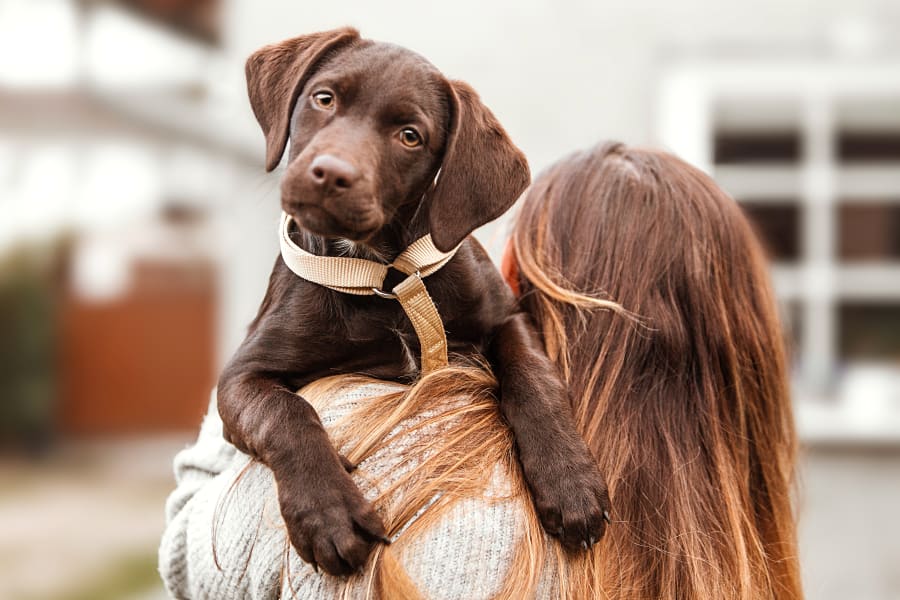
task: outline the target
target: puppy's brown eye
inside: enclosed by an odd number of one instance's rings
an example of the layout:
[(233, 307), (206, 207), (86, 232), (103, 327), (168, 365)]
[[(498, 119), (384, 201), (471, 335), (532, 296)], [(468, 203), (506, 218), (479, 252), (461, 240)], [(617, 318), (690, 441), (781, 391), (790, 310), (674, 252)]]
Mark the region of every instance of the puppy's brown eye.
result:
[(400, 131), (400, 141), (406, 146), (411, 148), (416, 147), (422, 144), (422, 138), (416, 130), (412, 128), (405, 128)]
[(321, 108), (328, 109), (333, 108), (335, 102), (334, 95), (330, 92), (324, 91), (320, 91), (313, 94), (313, 99), (316, 105)]

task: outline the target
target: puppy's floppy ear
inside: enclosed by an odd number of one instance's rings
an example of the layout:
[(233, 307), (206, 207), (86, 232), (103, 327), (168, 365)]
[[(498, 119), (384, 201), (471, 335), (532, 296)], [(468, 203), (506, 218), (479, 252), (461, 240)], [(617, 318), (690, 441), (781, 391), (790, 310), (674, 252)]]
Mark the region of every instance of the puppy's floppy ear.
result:
[(429, 227), (434, 245), (442, 251), (448, 251), (457, 245), (476, 228), (498, 217), (511, 207), (529, 183), (530, 173), (525, 156), (512, 142), (498, 121), (469, 85), (459, 81), (453, 81), (449, 83), (450, 128), (440, 173), (429, 203)]
[(288, 139), (291, 115), (296, 99), (317, 63), (326, 55), (359, 39), (358, 31), (350, 27), (301, 36), (263, 47), (248, 58), (245, 67), (250, 104), (266, 138), (266, 171), (272, 171), (280, 161)]

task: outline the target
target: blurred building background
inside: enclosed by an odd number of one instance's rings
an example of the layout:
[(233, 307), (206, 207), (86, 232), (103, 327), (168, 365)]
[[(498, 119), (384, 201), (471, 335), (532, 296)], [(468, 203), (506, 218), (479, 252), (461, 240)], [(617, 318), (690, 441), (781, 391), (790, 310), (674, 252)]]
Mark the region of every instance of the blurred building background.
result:
[[(277, 249), (278, 175), (263, 173), (263, 143), (245, 98), (243, 59), (258, 46), (294, 35), (346, 24), (357, 25), (365, 36), (399, 43), (421, 52), (450, 76), (467, 80), (478, 89), (538, 170), (568, 152), (606, 138), (665, 146), (708, 171), (741, 203), (770, 250), (773, 276), (792, 339), (796, 417), (804, 446), (800, 490), (802, 561), (810, 599), (900, 599), (900, 285), (900, 5), (894, 0), (691, 0), (458, 2), (435, 4), (408, 1), (317, 3), (275, 0), (0, 0), (0, 533), (0, 598), (160, 598), (154, 557), (173, 453), (193, 436), (218, 370), (240, 340), (261, 299)], [(496, 257), (503, 245), (506, 218), (478, 232)]]

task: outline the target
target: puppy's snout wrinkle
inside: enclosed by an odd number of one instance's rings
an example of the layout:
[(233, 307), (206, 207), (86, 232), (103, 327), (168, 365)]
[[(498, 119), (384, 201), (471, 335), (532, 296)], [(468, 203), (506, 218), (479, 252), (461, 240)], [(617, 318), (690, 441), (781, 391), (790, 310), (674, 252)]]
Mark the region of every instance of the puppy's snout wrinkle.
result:
[(329, 191), (348, 190), (361, 178), (360, 171), (352, 164), (344, 160), (329, 154), (323, 154), (318, 156), (310, 163), (308, 174), (314, 185)]

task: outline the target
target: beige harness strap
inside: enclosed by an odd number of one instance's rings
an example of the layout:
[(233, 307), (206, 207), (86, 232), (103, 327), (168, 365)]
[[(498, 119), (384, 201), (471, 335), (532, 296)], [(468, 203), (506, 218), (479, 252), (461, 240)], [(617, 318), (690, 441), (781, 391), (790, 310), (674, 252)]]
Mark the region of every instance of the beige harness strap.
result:
[(300, 277), (311, 282), (345, 293), (357, 295), (374, 295), (372, 288), (381, 288), (388, 271), (388, 266), (364, 259), (344, 257), (327, 257), (314, 255), (297, 246), (289, 237), (290, 226), (292, 219), (287, 213), (282, 213), (280, 232), (280, 244), (282, 257), (287, 266)]
[[(279, 232), (282, 258), (287, 266), (297, 275), (304, 279), (340, 292), (357, 295), (377, 295), (398, 300), (413, 325), (420, 342), (422, 373), (427, 373), (448, 364), (446, 336), (439, 313), (424, 284), (423, 278), (435, 272), (445, 265), (456, 253), (458, 246), (448, 252), (442, 252), (435, 247), (429, 234), (417, 240), (399, 255), (391, 265), (384, 265), (371, 260), (345, 257), (325, 257), (312, 254), (297, 246), (289, 237), (291, 217), (283, 212)], [(409, 276), (388, 294), (381, 291), (390, 266)]]
[(421, 277), (417, 274), (413, 274), (397, 285), (393, 291), (413, 325), (419, 339), (421, 350), (421, 362), (423, 374), (448, 365), (447, 341), (441, 318), (434, 303), (427, 290)]

